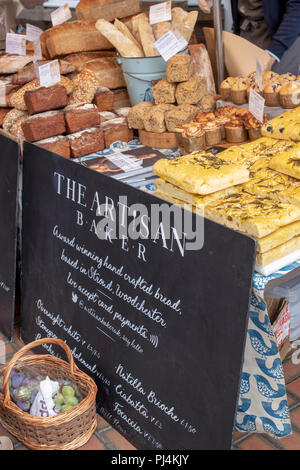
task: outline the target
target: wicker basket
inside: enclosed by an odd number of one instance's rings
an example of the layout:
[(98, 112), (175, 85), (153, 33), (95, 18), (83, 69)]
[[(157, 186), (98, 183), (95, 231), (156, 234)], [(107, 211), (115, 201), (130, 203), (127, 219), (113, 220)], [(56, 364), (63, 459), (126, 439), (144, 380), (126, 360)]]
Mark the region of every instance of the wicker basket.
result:
[[(23, 347), (13, 357), (0, 371), (4, 371), (3, 391), (0, 395), (0, 422), (7, 430), (26, 446), (35, 450), (70, 450), (75, 449), (83, 445), (89, 440), (96, 428), (97, 423), (96, 410), (96, 398), (97, 388), (95, 382), (87, 375), (78, 369), (74, 362), (72, 354), (69, 348), (62, 340), (54, 338), (48, 338), (35, 341)], [(46, 343), (51, 343), (61, 346), (66, 352), (69, 363), (51, 355), (25, 355), (21, 361), (27, 366), (33, 366), (43, 378), (48, 375), (51, 380), (70, 380), (76, 385), (84, 398), (80, 403), (69, 410), (52, 417), (35, 417), (23, 411), (10, 399), (9, 384), (10, 373), (15, 364), (27, 351)]]

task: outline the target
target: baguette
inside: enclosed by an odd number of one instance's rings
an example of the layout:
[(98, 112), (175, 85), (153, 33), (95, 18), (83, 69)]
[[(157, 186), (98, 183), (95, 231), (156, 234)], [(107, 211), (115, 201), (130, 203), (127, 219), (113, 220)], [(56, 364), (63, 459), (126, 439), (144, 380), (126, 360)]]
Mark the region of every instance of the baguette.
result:
[(139, 33), (141, 40), (141, 44), (142, 44), (145, 55), (147, 57), (159, 56), (160, 54), (154, 45), (155, 40), (151, 26), (147, 17), (145, 16), (140, 16), (138, 22)]
[(172, 8), (172, 27), (179, 30), (180, 27), (184, 21), (188, 14), (188, 13), (181, 8), (179, 7), (176, 7)]
[(47, 58), (52, 58), (63, 55), (80, 52), (90, 51), (109, 50), (113, 48), (112, 44), (102, 35), (98, 31), (95, 26), (95, 22), (77, 21), (73, 21), (58, 25), (43, 32), (40, 37), (43, 55)]
[(139, 25), (138, 27), (139, 22), (139, 18), (142, 17), (148, 18), (149, 17), (145, 14), (147, 13), (139, 13), (141, 14), (132, 17), (131, 19), (132, 33), (135, 38), (138, 42), (140, 44), (141, 44), (141, 40), (139, 32)]
[(156, 41), (158, 40), (165, 34), (169, 31), (171, 30), (172, 25), (170, 21), (163, 21), (165, 22), (158, 23), (153, 25), (152, 27), (154, 35)]
[(140, 48), (136, 46), (134, 42), (132, 41), (121, 32), (113, 25), (107, 21), (102, 19), (98, 19), (96, 23), (96, 27), (98, 31), (100, 31), (102, 35), (110, 41), (113, 46), (117, 49), (121, 56), (126, 57), (143, 57), (143, 54)]
[(144, 56), (141, 44), (138, 42), (125, 24), (121, 22), (117, 19), (115, 19), (114, 24), (115, 27), (128, 38), (139, 48), (142, 55), (143, 56)]
[(187, 14), (187, 15), (181, 24), (177, 26), (177, 28), (186, 41), (189, 42), (193, 32), (198, 16), (198, 12), (196, 11), (192, 11)]

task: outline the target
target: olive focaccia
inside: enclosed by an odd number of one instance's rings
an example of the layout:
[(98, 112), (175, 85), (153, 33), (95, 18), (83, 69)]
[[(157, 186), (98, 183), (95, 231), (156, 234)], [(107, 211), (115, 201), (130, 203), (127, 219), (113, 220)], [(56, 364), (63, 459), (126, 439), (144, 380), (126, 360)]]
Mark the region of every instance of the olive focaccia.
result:
[[(269, 168), (262, 168), (257, 171), (250, 173), (251, 176), (249, 182), (243, 184), (243, 190), (251, 194), (255, 195), (268, 197), (275, 200), (300, 206), (300, 181), (294, 178), (278, 172)], [(260, 163), (262, 159), (255, 163)]]
[(300, 207), (290, 204), (275, 201), (269, 198), (256, 196), (240, 191), (232, 195), (227, 196), (221, 199), (214, 201), (205, 207), (205, 217), (233, 229), (244, 233), (255, 238), (261, 238), (266, 236), (282, 227), (300, 219)]
[(242, 165), (226, 161), (218, 156), (211, 153), (203, 152), (194, 152), (188, 155), (171, 160), (163, 159), (155, 163), (153, 167), (153, 172), (163, 179), (179, 187), (188, 192), (201, 195), (206, 195), (245, 182), (249, 180), (249, 171)]
[(264, 253), (257, 253), (256, 258), (256, 264), (259, 266), (266, 266), (273, 262), (278, 260), (284, 257), (293, 252), (300, 250), (300, 236), (296, 236), (288, 241)]
[(300, 142), (293, 147), (285, 151), (279, 153), (272, 158), (269, 164), (270, 168), (277, 171), (295, 178), (300, 179)]
[(279, 116), (269, 121), (262, 126), (261, 132), (263, 136), (272, 137), (277, 139), (290, 140), (296, 142), (300, 141), (300, 107), (290, 110)]
[(180, 201), (200, 207), (204, 206), (217, 199), (219, 199), (227, 195), (232, 194), (236, 191), (236, 187), (234, 186), (227, 188), (223, 190), (212, 193), (205, 196), (201, 196), (196, 194), (186, 192), (186, 191), (160, 178), (159, 178), (154, 181), (154, 183), (156, 190), (162, 192), (170, 197)]

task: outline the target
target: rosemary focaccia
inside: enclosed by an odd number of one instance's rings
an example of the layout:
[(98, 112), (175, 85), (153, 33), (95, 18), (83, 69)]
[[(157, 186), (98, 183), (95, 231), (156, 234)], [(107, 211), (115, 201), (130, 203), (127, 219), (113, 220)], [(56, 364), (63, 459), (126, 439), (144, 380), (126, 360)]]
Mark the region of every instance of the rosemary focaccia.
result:
[(263, 136), (272, 137), (277, 139), (290, 140), (297, 142), (300, 141), (300, 107), (291, 110), (269, 121), (263, 125), (261, 131)]
[(272, 233), (264, 237), (257, 240), (257, 253), (264, 253), (271, 250), (295, 237), (300, 237), (300, 221), (297, 221), (280, 228)]
[(202, 207), (217, 199), (219, 199), (227, 195), (232, 194), (237, 191), (235, 186), (225, 189), (205, 196), (201, 196), (193, 193), (189, 193), (178, 187), (158, 177), (154, 182), (156, 189), (173, 198), (193, 205), (194, 206)]
[(206, 195), (245, 182), (249, 180), (249, 172), (244, 166), (226, 161), (216, 155), (205, 152), (194, 152), (188, 155), (171, 160), (163, 159), (155, 163), (153, 167), (153, 172), (163, 179), (179, 187), (188, 192), (201, 195)]
[(214, 201), (205, 207), (205, 217), (231, 228), (247, 234), (255, 238), (261, 238), (266, 236), (282, 227), (300, 219), (300, 207), (276, 201), (269, 198), (256, 196), (240, 191), (232, 195), (227, 196), (221, 199)]
[(170, 194), (166, 193), (162, 190), (156, 189), (154, 195), (172, 204), (176, 204), (180, 206), (185, 209), (190, 210), (198, 214), (199, 215), (203, 216), (203, 208), (201, 207), (196, 207), (189, 203), (176, 198), (171, 196)]
[[(300, 181), (292, 177), (268, 168), (262, 168), (255, 172), (251, 172), (251, 176), (248, 182), (243, 184), (243, 190), (251, 194), (268, 197), (275, 200), (300, 206)], [(261, 159), (255, 164), (261, 163)], [(300, 158), (299, 163), (300, 165)]]
[[(300, 143), (299, 143), (289, 149), (274, 156), (271, 160), (269, 165), (271, 169), (275, 170), (298, 179), (300, 179)], [(299, 123), (299, 129), (300, 127), (300, 121)]]
[(300, 250), (300, 236), (297, 236), (282, 244), (275, 248), (265, 252), (266, 253), (257, 253), (256, 258), (256, 264), (259, 266), (265, 266), (284, 257), (285, 256), (298, 250)]

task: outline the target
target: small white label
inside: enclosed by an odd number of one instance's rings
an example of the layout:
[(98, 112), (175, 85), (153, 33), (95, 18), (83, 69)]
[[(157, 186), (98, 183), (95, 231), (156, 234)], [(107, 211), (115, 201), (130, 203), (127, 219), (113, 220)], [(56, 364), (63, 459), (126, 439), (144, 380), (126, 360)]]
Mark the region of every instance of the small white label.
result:
[(116, 153), (112, 155), (105, 155), (106, 158), (112, 163), (116, 166), (120, 168), (125, 172), (127, 172), (138, 169), (138, 168), (142, 167), (142, 161), (138, 160), (135, 156), (131, 155), (127, 155), (120, 153)]
[(167, 21), (171, 21), (172, 17), (171, 10), (171, 1), (167, 1), (167, 2), (162, 3), (151, 6), (150, 5), (149, 14), (149, 21), (150, 25), (152, 25), (163, 22)]
[(34, 48), (34, 59), (35, 61), (40, 60), (42, 60), (42, 53), (40, 40), (36, 40), (38, 41), (33, 42)]
[(249, 104), (249, 110), (255, 118), (261, 122), (263, 122), (265, 99), (260, 95), (252, 88), (250, 89)]
[(26, 36), (18, 34), (12, 33), (7, 33), (6, 36), (6, 47), (5, 51), (9, 54), (26, 55)]
[(54, 60), (46, 64), (44, 64), (38, 67), (39, 76), (40, 82), (40, 86), (43, 86), (48, 87), (60, 82), (61, 78), (60, 73), (60, 69), (58, 60)]
[(70, 9), (67, 3), (64, 6), (60, 7), (52, 12), (51, 15), (51, 19), (53, 27), (54, 26), (61, 24), (69, 20), (72, 16)]
[(33, 60), (34, 67), (35, 69), (36, 76), (39, 80), (39, 66), (37, 61), (35, 60)]
[(166, 62), (174, 55), (182, 50), (187, 47), (188, 43), (178, 31), (169, 31), (153, 44)]
[(0, 85), (0, 105), (3, 106), (7, 106), (6, 91), (6, 85)]
[(30, 24), (26, 24), (26, 39), (29, 41), (35, 42), (39, 40), (40, 36), (41, 35), (43, 31), (39, 28)]
[(262, 90), (262, 77), (263, 75), (262, 68), (261, 64), (257, 58), (256, 60), (256, 82), (258, 86), (259, 90)]

